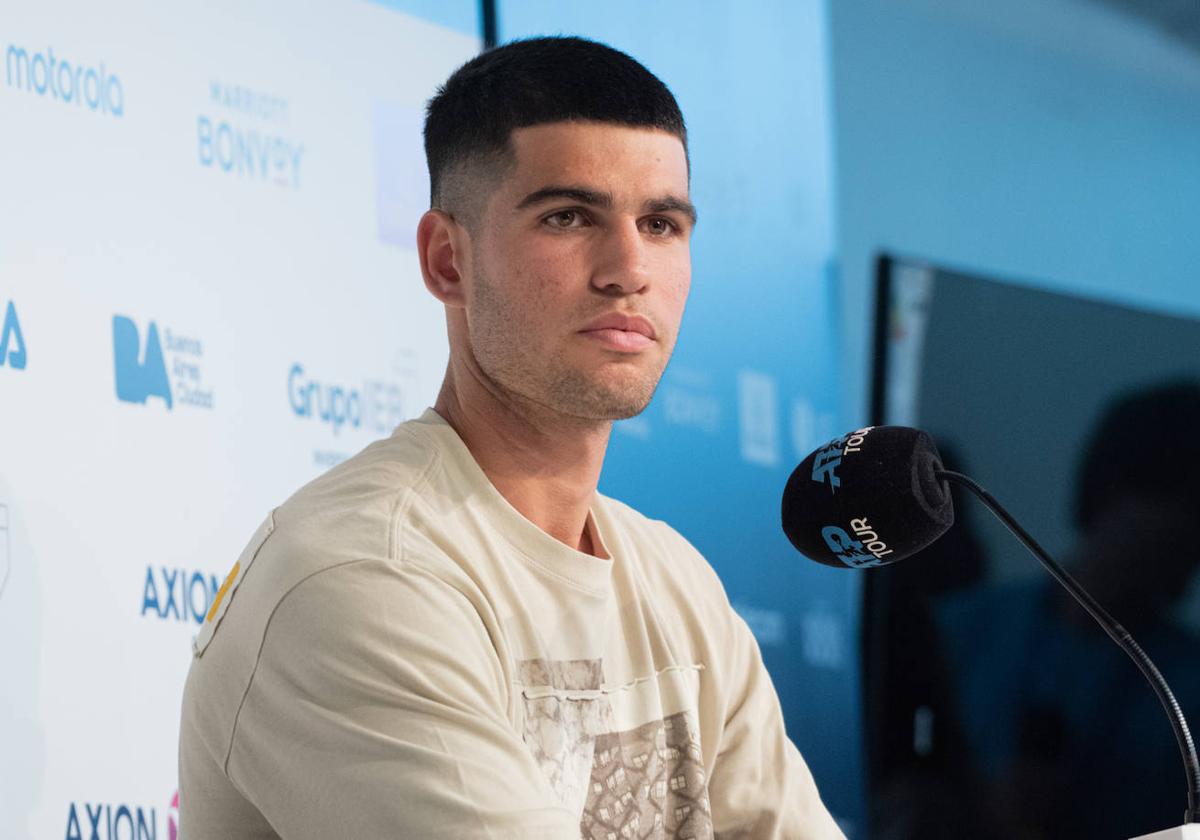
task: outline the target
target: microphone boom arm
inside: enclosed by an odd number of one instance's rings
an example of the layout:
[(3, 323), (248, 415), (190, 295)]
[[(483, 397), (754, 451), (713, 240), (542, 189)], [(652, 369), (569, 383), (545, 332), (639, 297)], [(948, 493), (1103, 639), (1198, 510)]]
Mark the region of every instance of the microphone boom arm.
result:
[(1188, 787), (1188, 804), (1184, 823), (1200, 823), (1200, 761), (1182, 709), (1162, 674), (1144, 651), (1122, 625), (1110, 616), (1098, 602), (1072, 578), (1000, 504), (989, 492), (967, 476), (952, 471), (937, 470), (934, 475), (938, 481), (949, 481), (965, 488), (975, 495), (1041, 563), (1045, 568), (1074, 598), (1132, 660), (1150, 684), (1168, 714), (1184, 763)]

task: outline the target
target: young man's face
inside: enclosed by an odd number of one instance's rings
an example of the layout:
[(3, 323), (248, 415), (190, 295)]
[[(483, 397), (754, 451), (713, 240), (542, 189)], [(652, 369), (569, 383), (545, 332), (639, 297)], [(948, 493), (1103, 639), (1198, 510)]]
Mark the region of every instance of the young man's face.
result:
[(517, 162), (490, 196), (473, 235), (465, 305), (470, 348), (483, 372), (501, 389), (567, 416), (610, 421), (635, 415), (647, 406), (674, 347), (690, 284), (690, 236), (694, 220), (688, 197), (688, 167), (682, 142), (666, 132), (589, 122), (563, 122), (518, 129), (511, 136)]

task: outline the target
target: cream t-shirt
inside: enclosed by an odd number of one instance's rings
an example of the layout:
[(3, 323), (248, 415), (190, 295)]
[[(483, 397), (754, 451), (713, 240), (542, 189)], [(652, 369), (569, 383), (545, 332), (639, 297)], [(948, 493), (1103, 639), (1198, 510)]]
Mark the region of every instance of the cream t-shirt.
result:
[(234, 567), (198, 636), (184, 697), (180, 740), (181, 840), (360, 838), (572, 840), (576, 838), (841, 838), (799, 753), (785, 734), (779, 703), (752, 634), (731, 608), (715, 573), (689, 543), (669, 527), (597, 493), (588, 523), (599, 557), (572, 550), (525, 519), (493, 487), (451, 427), (431, 409), (301, 489), (262, 524)]

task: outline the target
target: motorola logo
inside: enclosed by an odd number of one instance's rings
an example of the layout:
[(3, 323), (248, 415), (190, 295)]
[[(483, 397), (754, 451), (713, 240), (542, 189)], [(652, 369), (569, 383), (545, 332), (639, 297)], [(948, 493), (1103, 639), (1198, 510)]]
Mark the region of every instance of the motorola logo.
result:
[(5, 54), (6, 84), (10, 87), (66, 104), (117, 117), (123, 116), (125, 103), (123, 87), (119, 77), (109, 72), (103, 60), (91, 66), (72, 62), (55, 54), (53, 47), (41, 52), (31, 52), (23, 47), (8, 44)]

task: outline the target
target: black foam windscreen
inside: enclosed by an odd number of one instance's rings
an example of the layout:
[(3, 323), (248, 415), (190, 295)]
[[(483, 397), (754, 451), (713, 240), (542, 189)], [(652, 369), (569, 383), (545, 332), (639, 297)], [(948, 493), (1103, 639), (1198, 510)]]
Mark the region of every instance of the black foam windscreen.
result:
[(901, 560), (929, 545), (949, 529), (954, 521), (953, 505), (947, 483), (939, 481), (934, 473), (943, 468), (935, 444), (928, 434), (917, 429), (894, 425), (864, 428), (837, 439), (813, 452), (792, 472), (781, 500), (783, 529), (794, 547), (809, 558), (831, 566), (858, 568), (881, 566)]

